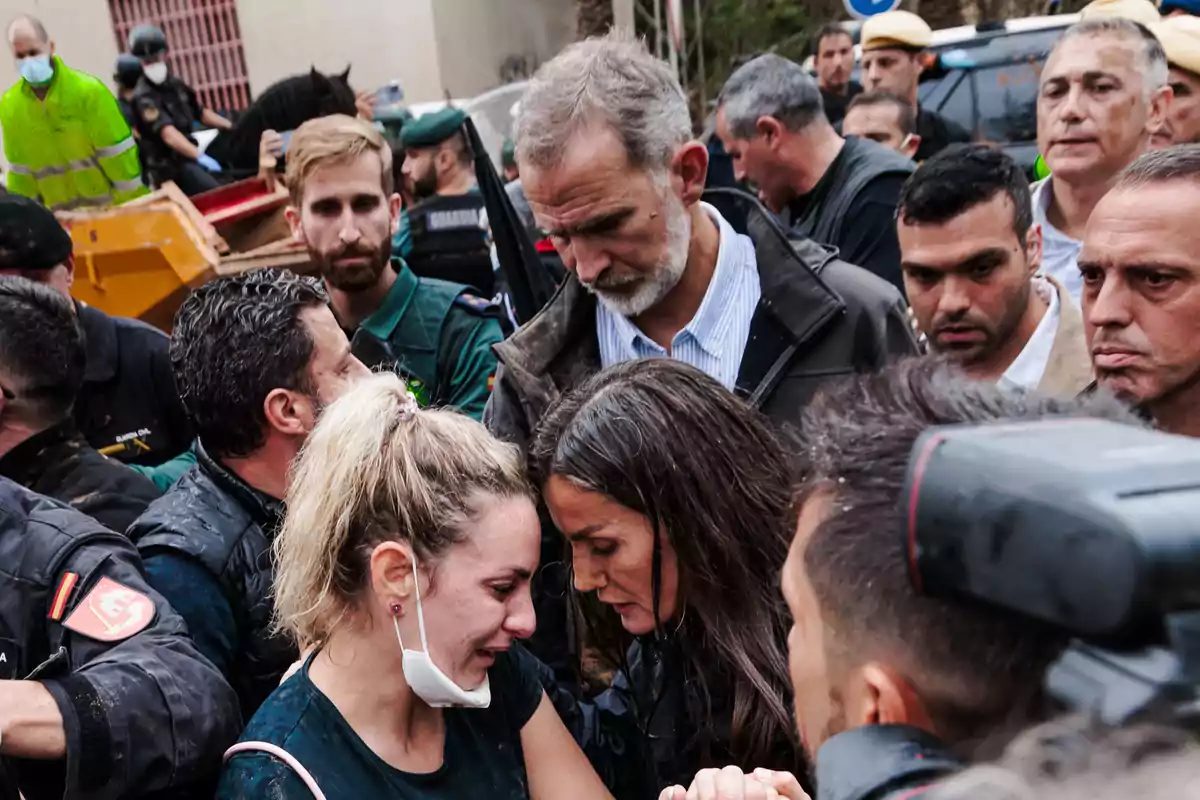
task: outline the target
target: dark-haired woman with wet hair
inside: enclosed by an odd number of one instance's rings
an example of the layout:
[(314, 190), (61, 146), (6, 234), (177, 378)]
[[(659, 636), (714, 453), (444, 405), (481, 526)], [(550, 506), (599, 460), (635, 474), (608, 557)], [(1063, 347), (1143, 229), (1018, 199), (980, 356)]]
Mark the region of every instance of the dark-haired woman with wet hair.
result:
[(789, 458), (762, 416), (699, 370), (668, 358), (623, 363), (599, 373), (561, 401), (543, 420), (530, 453), (532, 469), (553, 520), (570, 544), (576, 594), (588, 646), (619, 666), (610, 687), (591, 703), (577, 704), (560, 693), (555, 705), (618, 799), (656, 797), (664, 785), (687, 784), (701, 768), (738, 764), (798, 772), (802, 766), (789, 710), (786, 641), (789, 622), (777, 582), (790, 542), (789, 507), (793, 477)]

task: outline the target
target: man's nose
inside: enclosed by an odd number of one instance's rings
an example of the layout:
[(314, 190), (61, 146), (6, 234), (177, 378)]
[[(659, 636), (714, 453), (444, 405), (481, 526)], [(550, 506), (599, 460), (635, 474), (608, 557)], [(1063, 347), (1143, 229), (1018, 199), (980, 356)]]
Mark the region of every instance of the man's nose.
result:
[(574, 264), (573, 268), (580, 281), (587, 284), (593, 283), (601, 274), (611, 266), (611, 259), (602, 248), (595, 246), (583, 239), (577, 238), (571, 240), (570, 246), (573, 256)]
[(1105, 280), (1096, 291), (1085, 286), (1082, 299), (1082, 309), (1085, 320), (1089, 326), (1094, 328), (1107, 327), (1123, 328), (1130, 324), (1132, 318), (1127, 290), (1119, 281)]
[(1075, 122), (1082, 120), (1086, 116), (1084, 92), (1081, 85), (1073, 84), (1069, 89), (1059, 109), (1059, 118), (1064, 121)]
[(971, 301), (966, 281), (956, 276), (948, 276), (943, 280), (938, 305), (938, 310), (940, 314), (948, 316), (958, 316), (971, 308)]
[(358, 241), (361, 237), (361, 232), (359, 229), (358, 223), (352, 212), (348, 209), (344, 214), (340, 222), (339, 239), (345, 243), (353, 243)]

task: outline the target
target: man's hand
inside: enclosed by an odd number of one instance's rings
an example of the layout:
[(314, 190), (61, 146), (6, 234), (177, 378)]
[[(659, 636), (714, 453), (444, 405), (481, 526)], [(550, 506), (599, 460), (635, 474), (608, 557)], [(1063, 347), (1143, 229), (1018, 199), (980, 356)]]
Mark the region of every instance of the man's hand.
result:
[(284, 152), (284, 139), (278, 132), (269, 129), (264, 131), (260, 139), (259, 168), (260, 175), (273, 172), (277, 167), (280, 159)]
[(673, 786), (663, 790), (658, 800), (780, 800), (811, 800), (792, 773), (758, 769), (751, 775), (745, 775), (738, 767), (730, 766), (720, 770), (710, 769), (701, 770), (696, 776), (690, 788), (685, 791), (682, 786)]
[(364, 91), (357, 93), (355, 103), (359, 117), (367, 121), (373, 121), (373, 112), (377, 97), (375, 92)]

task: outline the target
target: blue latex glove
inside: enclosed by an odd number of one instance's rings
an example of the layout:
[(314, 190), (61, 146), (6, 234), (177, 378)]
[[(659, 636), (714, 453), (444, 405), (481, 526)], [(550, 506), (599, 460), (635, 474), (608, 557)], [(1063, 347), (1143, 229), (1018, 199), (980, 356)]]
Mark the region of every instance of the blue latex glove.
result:
[(196, 160), (199, 165), (207, 171), (211, 173), (218, 173), (222, 172), (222, 167), (216, 160), (207, 155), (202, 153)]

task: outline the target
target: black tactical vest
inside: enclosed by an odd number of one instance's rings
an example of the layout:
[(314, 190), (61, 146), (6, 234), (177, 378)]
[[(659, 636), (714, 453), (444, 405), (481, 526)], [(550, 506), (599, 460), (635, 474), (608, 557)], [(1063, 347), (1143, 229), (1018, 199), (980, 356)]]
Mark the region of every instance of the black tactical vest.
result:
[(413, 251), (406, 257), (406, 261), (417, 276), (444, 280), (472, 287), (481, 297), (490, 298), (495, 294), (495, 280), (483, 216), (485, 207), (482, 195), (472, 192), (464, 195), (432, 197), (409, 210)]

